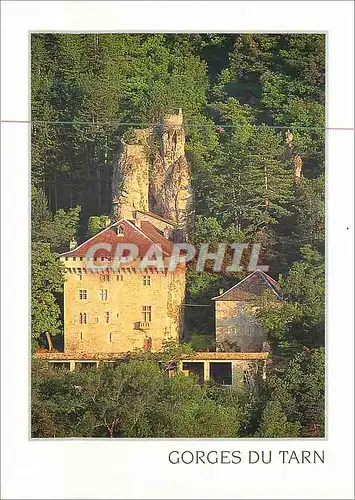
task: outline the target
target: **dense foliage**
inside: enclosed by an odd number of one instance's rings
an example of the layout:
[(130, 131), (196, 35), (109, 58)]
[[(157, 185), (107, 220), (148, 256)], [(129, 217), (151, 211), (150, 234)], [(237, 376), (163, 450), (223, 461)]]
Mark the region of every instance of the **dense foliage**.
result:
[(107, 364), (100, 368), (90, 368), (83, 371), (68, 372), (59, 370), (55, 374), (50, 367), (37, 360), (33, 363), (32, 414), (32, 431), (34, 436), (43, 437), (207, 437), (232, 437), (237, 435), (244, 419), (244, 411), (237, 395), (232, 393), (227, 395), (222, 388), (218, 397), (209, 395), (209, 387), (201, 388), (193, 378), (179, 374), (169, 379), (154, 361), (141, 359), (121, 363), (116, 366)]
[(60, 300), (63, 290), (64, 270), (58, 258), (58, 251), (76, 235), (79, 220), (80, 206), (68, 210), (58, 209), (53, 215), (49, 209), (47, 199), (42, 189), (33, 186), (31, 200), (31, 219), (32, 225), (31, 240), (32, 244), (31, 253), (31, 321), (32, 347), (36, 348), (40, 345), (53, 348), (53, 337), (62, 333)]
[[(187, 378), (167, 379), (152, 359), (93, 372), (66, 374), (35, 364), (33, 378), (33, 434), (39, 436), (203, 436), (262, 436), (267, 437), (324, 435), (324, 291), (325, 193), (324, 164), (325, 37), (318, 34), (32, 34), (32, 273), (32, 333), (34, 344), (50, 345), (52, 337), (61, 332), (60, 297), (64, 275), (56, 256), (74, 237), (82, 239), (102, 229), (111, 207), (111, 185), (112, 163), (119, 138), (137, 128), (159, 121), (163, 113), (178, 107), (183, 108), (194, 199), (193, 229), (189, 238), (194, 242), (261, 242), (263, 251), (262, 259), (270, 265), (270, 273), (280, 281), (283, 300), (281, 307), (261, 307), (260, 316), (269, 330), (274, 358), (270, 376), (257, 401), (225, 398), (225, 390), (201, 388)], [(188, 276), (185, 318), (186, 338), (196, 350), (214, 349), (214, 311), (211, 299), (222, 288), (227, 288), (245, 275), (200, 274), (190, 270)], [(303, 168), (301, 177), (297, 182), (293, 176), (296, 163)], [(170, 401), (176, 402), (176, 412), (168, 412)], [(117, 390), (123, 404), (117, 407)]]

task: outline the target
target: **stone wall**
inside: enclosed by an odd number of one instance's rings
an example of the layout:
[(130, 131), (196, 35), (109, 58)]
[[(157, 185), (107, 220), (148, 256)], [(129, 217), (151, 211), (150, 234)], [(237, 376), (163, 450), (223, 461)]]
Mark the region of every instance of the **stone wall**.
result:
[[(128, 267), (122, 267), (118, 273), (109, 273), (109, 281), (101, 281), (101, 273), (89, 271), (81, 267), (80, 261), (70, 258), (62, 259), (66, 267), (66, 279), (64, 287), (64, 326), (65, 330), (64, 347), (65, 352), (81, 353), (115, 353), (132, 351), (136, 348), (143, 350), (146, 338), (151, 337), (153, 351), (161, 349), (163, 341), (170, 339), (178, 340), (182, 323), (178, 321), (181, 313), (185, 282), (183, 270), (178, 270), (174, 273), (153, 271), (141, 272), (134, 268)], [(151, 306), (152, 318), (148, 330), (143, 331), (138, 323), (144, 321), (142, 306)], [(80, 313), (87, 313), (87, 324), (79, 324)], [(108, 295), (107, 300), (101, 300), (100, 290), (107, 290)], [(80, 299), (79, 290), (87, 290), (87, 299)], [(150, 276), (150, 286), (144, 284), (144, 276)], [(109, 313), (109, 323), (106, 319), (106, 313)]]
[(216, 341), (218, 350), (235, 351), (239, 349), (242, 352), (261, 352), (264, 342), (268, 341), (267, 332), (261, 322), (256, 316), (256, 307), (249, 301), (220, 301), (215, 301), (216, 313)]

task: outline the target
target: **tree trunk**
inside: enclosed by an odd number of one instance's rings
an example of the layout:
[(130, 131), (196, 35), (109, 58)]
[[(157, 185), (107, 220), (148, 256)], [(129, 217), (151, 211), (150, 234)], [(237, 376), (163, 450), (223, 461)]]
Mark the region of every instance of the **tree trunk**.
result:
[(54, 350), (53, 349), (53, 344), (50, 333), (49, 332), (45, 332), (46, 337), (48, 345), (49, 352), (50, 351)]

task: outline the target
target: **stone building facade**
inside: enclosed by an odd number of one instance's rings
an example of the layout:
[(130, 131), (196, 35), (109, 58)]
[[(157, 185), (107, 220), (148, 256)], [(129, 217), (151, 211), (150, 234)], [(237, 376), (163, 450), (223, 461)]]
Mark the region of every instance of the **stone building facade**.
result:
[[(164, 340), (180, 340), (183, 326), (183, 305), (185, 289), (185, 268), (180, 266), (174, 274), (167, 270), (171, 249), (172, 241), (162, 236), (167, 230), (170, 234), (174, 230), (165, 226), (164, 218), (159, 218), (160, 229), (159, 238), (164, 254), (164, 270), (150, 268), (141, 273), (139, 266), (148, 243), (143, 236), (154, 239), (151, 221), (155, 214), (137, 212), (135, 221), (121, 220), (76, 249), (61, 256), (67, 270), (68, 279), (65, 284), (65, 352), (40, 352), (37, 356), (73, 370), (79, 365), (97, 365), (102, 362), (120, 362), (136, 349), (156, 351), (162, 349)], [(216, 333), (217, 347), (216, 352), (197, 352), (180, 360), (175, 368), (187, 375), (194, 374), (201, 384), (210, 381), (255, 393), (261, 380), (266, 378), (266, 369), (270, 352), (267, 342), (267, 333), (256, 316), (256, 297), (267, 288), (279, 299), (279, 286), (277, 282), (261, 271), (255, 271), (232, 288), (214, 298), (216, 309)], [(115, 271), (83, 269), (82, 258), (89, 242), (96, 245), (99, 241), (111, 243), (118, 239), (122, 241), (135, 242), (140, 249), (138, 258)], [(96, 258), (98, 263), (108, 264), (100, 250)]]
[[(178, 341), (182, 334), (183, 316), (183, 303), (185, 292), (185, 267), (179, 264), (174, 272), (168, 272), (169, 259), (173, 244), (174, 224), (152, 213), (136, 212), (132, 220), (121, 219), (71, 251), (61, 254), (60, 258), (66, 269), (66, 278), (64, 286), (64, 351), (70, 353), (120, 353), (143, 349), (158, 350), (162, 348), (163, 342), (170, 339)], [(152, 245), (158, 245), (162, 251), (163, 268), (148, 266), (144, 269), (140, 268), (143, 259)], [(118, 243), (129, 247), (122, 256), (126, 258), (130, 252), (129, 245), (135, 245), (139, 254), (132, 260), (116, 266), (115, 257)], [(88, 251), (97, 247), (97, 251), (88, 259)], [(99, 248), (109, 244), (110, 249)]]

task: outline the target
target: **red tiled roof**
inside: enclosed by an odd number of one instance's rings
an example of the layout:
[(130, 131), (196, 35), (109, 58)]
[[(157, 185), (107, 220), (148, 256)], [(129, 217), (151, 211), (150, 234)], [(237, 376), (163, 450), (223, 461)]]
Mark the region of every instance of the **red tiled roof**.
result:
[(171, 255), (173, 248), (173, 242), (164, 237), (157, 229), (153, 224), (147, 221), (142, 221), (141, 224), (141, 228), (144, 233), (153, 241), (158, 244), (160, 244), (164, 252), (165, 252), (169, 255)]
[(212, 300), (225, 301), (252, 300), (265, 289), (270, 289), (278, 298), (279, 296), (278, 292), (280, 289), (280, 284), (261, 270), (256, 270), (231, 288), (219, 296), (213, 298)]
[[(61, 254), (61, 256), (72, 257), (85, 257), (89, 249), (94, 245), (100, 243), (106, 243), (111, 244), (111, 250), (98, 249), (95, 253), (95, 257), (114, 258), (117, 245), (125, 243), (134, 244), (138, 247), (138, 257), (142, 258), (146, 253), (152, 244), (160, 244), (164, 255), (167, 256), (171, 253), (173, 244), (168, 239), (164, 238), (152, 224), (142, 220), (141, 228), (137, 227), (132, 223), (126, 219), (122, 219), (81, 244), (73, 250)], [(118, 226), (122, 226), (125, 234), (117, 235), (114, 228)]]

